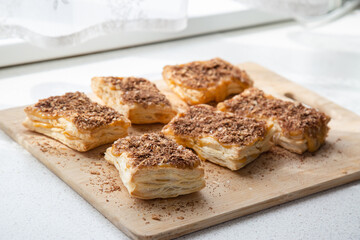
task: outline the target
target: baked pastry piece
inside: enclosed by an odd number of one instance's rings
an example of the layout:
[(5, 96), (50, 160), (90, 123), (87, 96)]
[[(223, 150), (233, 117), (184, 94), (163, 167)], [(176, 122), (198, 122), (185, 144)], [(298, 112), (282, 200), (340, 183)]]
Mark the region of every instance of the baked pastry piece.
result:
[(306, 151), (314, 152), (323, 144), (330, 128), (327, 125), (330, 120), (329, 117), (313, 108), (306, 107), (300, 103), (298, 103), (277, 99), (270, 95), (265, 94), (263, 91), (255, 88), (250, 88), (233, 98), (218, 104), (217, 108), (222, 111), (227, 111), (235, 113), (238, 116), (246, 116), (273, 122), (276, 132), (274, 135), (273, 139), (276, 144), (281, 146), (290, 151), (300, 154)]
[(119, 172), (123, 183), (132, 196), (143, 199), (166, 198), (174, 197), (198, 191), (205, 187), (204, 172), (201, 166), (201, 161), (196, 154), (162, 135), (164, 134), (152, 133), (139, 136), (131, 136), (117, 140), (105, 153), (105, 159), (110, 163), (115, 165)]
[(104, 144), (112, 142), (117, 139), (127, 135), (127, 129), (130, 125), (130, 121), (122, 115), (111, 108), (92, 102), (84, 93), (76, 92), (74, 93), (67, 93), (61, 96), (55, 96), (40, 100), (34, 105), (26, 107), (25, 110), (27, 117), (23, 125), (31, 130), (38, 132), (53, 138), (59, 141), (73, 149), (83, 152)]
[(272, 145), (270, 141), (272, 134), (272, 125), (262, 121), (250, 118), (235, 117), (235, 114), (221, 112), (210, 106), (206, 105), (197, 105), (189, 108), (189, 110), (183, 113), (179, 113), (172, 121), (163, 128), (162, 132), (168, 137), (173, 139), (178, 143), (187, 147), (194, 149), (201, 158), (226, 167), (232, 170), (237, 170), (254, 160), (263, 152), (269, 150)]
[(182, 99), (190, 105), (205, 103), (212, 101), (219, 102), (225, 100), (226, 97), (232, 94), (236, 94), (253, 85), (253, 83), (245, 71), (241, 70), (237, 67), (219, 58), (215, 58), (207, 61), (198, 61), (172, 66), (165, 66), (163, 70), (163, 78), (171, 89)]
[(131, 122), (135, 124), (164, 123), (168, 123), (176, 114), (166, 96), (159, 91), (155, 84), (143, 78), (127, 77), (128, 78), (118, 77), (93, 77), (91, 85), (94, 93), (108, 106), (112, 107), (129, 118)]

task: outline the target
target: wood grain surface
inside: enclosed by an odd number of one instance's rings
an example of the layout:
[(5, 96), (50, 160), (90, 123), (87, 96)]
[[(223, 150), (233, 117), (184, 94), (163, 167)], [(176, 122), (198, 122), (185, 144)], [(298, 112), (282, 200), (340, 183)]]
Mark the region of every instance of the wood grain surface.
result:
[[(80, 153), (70, 149), (58, 142), (42, 135), (26, 130), (21, 124), (25, 116), (22, 107), (0, 111), (0, 127), (10, 136), (25, 148), (59, 177), (77, 192), (123, 232), (133, 239), (170, 239), (238, 217), (258, 211), (314, 193), (356, 180), (360, 178), (360, 120), (359, 116), (276, 74), (254, 63), (246, 63), (239, 66), (248, 71), (256, 86), (272, 94), (282, 97), (286, 96), (321, 110), (333, 118), (330, 123), (331, 129), (325, 145), (320, 150), (313, 154), (307, 153), (300, 155), (294, 154), (275, 146), (270, 152), (263, 154), (255, 161), (239, 171), (231, 171), (208, 162), (204, 164), (206, 176), (206, 188), (197, 193), (170, 199), (141, 200), (130, 197), (126, 189), (122, 184), (116, 169), (104, 160), (103, 154), (108, 145), (99, 147), (86, 153)], [(139, 125), (131, 127), (130, 134), (158, 131), (163, 127), (159, 124)], [(168, 95), (172, 102), (178, 109), (187, 107), (159, 81), (159, 88)]]

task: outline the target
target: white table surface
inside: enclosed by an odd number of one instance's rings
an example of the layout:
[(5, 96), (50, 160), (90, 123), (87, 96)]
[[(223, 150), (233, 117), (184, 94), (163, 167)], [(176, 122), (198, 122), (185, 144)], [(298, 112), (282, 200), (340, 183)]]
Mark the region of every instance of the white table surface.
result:
[[(153, 80), (161, 78), (161, 70), (164, 65), (211, 58), (218, 56), (234, 63), (249, 61), (256, 62), (310, 89), (355, 112), (360, 114), (360, 10), (356, 11), (333, 24), (309, 31), (294, 23), (286, 23), (221, 33), (127, 49), (15, 67), (0, 69), (0, 109), (10, 108), (35, 102), (40, 98), (75, 90), (90, 92), (90, 78), (97, 75), (110, 75), (121, 76), (132, 75), (146, 77)], [(128, 239), (125, 235), (120, 231), (75, 192), (21, 147), (0, 130), (0, 239)], [(240, 218), (182, 237), (184, 239), (360, 239), (360, 181), (349, 184)]]

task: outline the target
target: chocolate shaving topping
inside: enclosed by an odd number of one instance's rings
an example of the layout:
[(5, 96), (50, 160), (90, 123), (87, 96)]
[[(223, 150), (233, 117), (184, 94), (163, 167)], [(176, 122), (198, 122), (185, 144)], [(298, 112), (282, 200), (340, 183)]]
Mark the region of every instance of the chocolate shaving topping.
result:
[(252, 82), (246, 73), (246, 72), (241, 70), (237, 67), (219, 58), (215, 58), (208, 61), (197, 61), (179, 65), (169, 66), (164, 67), (169, 69), (171, 73), (171, 78), (183, 84), (188, 87), (198, 89), (210, 87), (219, 84), (224, 77), (228, 77), (232, 79), (236, 79), (252, 87)]
[(200, 164), (200, 158), (190, 150), (165, 137), (163, 134), (153, 133), (149, 134), (145, 134), (141, 136), (130, 136), (117, 140), (113, 145), (112, 152), (119, 155), (126, 152), (131, 159), (130, 164), (134, 167), (144, 167), (162, 165), (170, 165), (179, 168), (188, 168), (192, 169), (196, 167)]
[(163, 104), (169, 106), (170, 106), (170, 103), (164, 94), (159, 91), (155, 84), (143, 78), (127, 77), (128, 78), (116, 77), (105, 77), (104, 80), (106, 83), (111, 84), (114, 88), (123, 92), (121, 96), (124, 102), (135, 103), (141, 104), (144, 106)]
[(224, 104), (227, 110), (241, 116), (247, 116), (265, 119), (272, 118), (277, 120), (281, 128), (287, 132), (296, 132), (305, 133), (305, 132), (311, 136), (315, 136), (323, 128), (329, 129), (326, 126), (330, 119), (329, 117), (313, 108), (306, 107), (300, 103), (296, 103), (277, 99), (271, 96), (266, 96), (263, 91), (255, 88), (251, 88), (246, 90), (242, 93), (229, 100), (225, 101)]
[(109, 107), (103, 106), (97, 103), (93, 102), (83, 93), (76, 92), (74, 93), (67, 93), (61, 96), (55, 96), (40, 100), (33, 106), (27, 107), (27, 110), (34, 110), (38, 111), (43, 114), (54, 117), (56, 116), (65, 118), (73, 122), (76, 127), (80, 129), (86, 130), (90, 130), (118, 121), (124, 121), (124, 116), (117, 112), (113, 109)]
[(250, 118), (237, 117), (230, 113), (226, 113), (219, 111), (212, 107), (207, 105), (197, 105), (189, 108), (188, 112), (182, 113), (173, 119), (169, 124), (175, 135), (198, 137), (204, 137), (209, 136), (213, 137), (223, 144), (232, 145), (238, 145), (245, 146), (250, 144), (259, 139), (263, 139), (267, 133), (265, 121), (260, 121)]

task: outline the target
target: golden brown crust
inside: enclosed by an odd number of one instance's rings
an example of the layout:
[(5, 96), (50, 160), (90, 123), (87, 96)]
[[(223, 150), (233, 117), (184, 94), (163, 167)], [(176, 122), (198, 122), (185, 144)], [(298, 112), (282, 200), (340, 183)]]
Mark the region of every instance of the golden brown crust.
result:
[(125, 152), (130, 159), (130, 163), (132, 167), (144, 167), (164, 165), (169, 165), (178, 168), (183, 168), (193, 169), (200, 165), (200, 159), (190, 150), (185, 148), (174, 141), (167, 138), (162, 134), (153, 133), (149, 134), (145, 134), (141, 136), (130, 136), (117, 140), (112, 147), (112, 154), (115, 156), (119, 156)]
[(175, 116), (176, 112), (169, 101), (164, 94), (159, 91), (155, 85), (146, 79), (130, 77), (126, 78), (114, 77), (94, 77), (91, 81), (91, 86), (93, 91), (100, 100), (106, 105), (113, 108), (128, 117), (133, 124), (147, 124), (160, 122), (161, 123), (167, 123)]
[(254, 84), (245, 71), (243, 71), (227, 62), (219, 58), (215, 58), (208, 61), (199, 61), (173, 66), (165, 66), (162, 73), (164, 81), (167, 83), (171, 90), (179, 96), (183, 100), (190, 105), (193, 105), (207, 103), (213, 101), (220, 102), (226, 99), (227, 96), (240, 93), (245, 89), (250, 87)]
[(251, 88), (246, 90), (242, 93), (229, 100), (225, 101), (217, 106), (220, 108), (224, 108), (223, 110), (229, 111), (235, 113), (236, 115), (243, 116), (254, 117), (264, 119), (274, 118), (286, 134), (294, 135), (303, 134), (307, 134), (311, 137), (317, 137), (321, 129), (324, 128), (327, 133), (328, 129), (327, 124), (330, 120), (329, 117), (313, 108), (306, 107), (300, 103), (296, 103), (277, 99), (270, 95), (267, 95), (262, 91), (256, 88)]
[(46, 118), (64, 117), (73, 123), (75, 127), (81, 130), (91, 130), (118, 122), (129, 121), (124, 116), (113, 109), (91, 101), (84, 93), (76, 92), (72, 93), (67, 93), (61, 96), (55, 96), (40, 100), (35, 105), (24, 108), (26, 113), (31, 114), (39, 115)]
[(236, 80), (240, 81), (246, 85), (252, 86), (252, 82), (247, 75), (245, 71), (241, 70), (237, 67), (219, 58), (215, 58), (207, 61), (196, 61), (185, 64), (176, 65), (172, 66), (166, 66), (163, 68), (171, 72), (171, 78), (175, 81), (182, 84), (186, 87), (194, 89), (203, 89), (214, 86), (218, 85), (223, 77), (229, 77)]
[(264, 138), (267, 133), (267, 129), (265, 121), (261, 121), (251, 118), (235, 117), (235, 115), (218, 111), (214, 108), (208, 105), (197, 105), (189, 108), (189, 110), (183, 113), (178, 114), (167, 126), (171, 129), (176, 136), (203, 137), (210, 136), (214, 138), (224, 145), (236, 145), (243, 146), (250, 145), (256, 141)]
[(170, 106), (170, 103), (164, 94), (159, 91), (155, 84), (143, 78), (129, 77), (104, 77), (104, 83), (110, 86), (112, 90), (118, 90), (122, 91), (121, 97), (124, 103), (134, 103), (141, 104), (145, 108), (150, 105), (157, 105), (161, 104), (163, 105)]
[(131, 196), (143, 199), (166, 198), (174, 197), (199, 191), (205, 187), (204, 170), (200, 165), (200, 161), (198, 157), (188, 149), (178, 145), (166, 138), (162, 134), (146, 134), (136, 137), (129, 137), (118, 142), (116, 146), (120, 151), (115, 150), (116, 154), (114, 154), (114, 146), (107, 149), (105, 153), (105, 158), (109, 163), (114, 165), (119, 171), (121, 180)]

